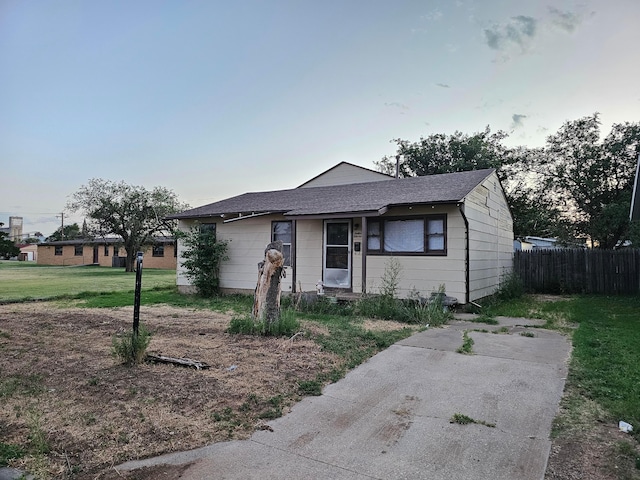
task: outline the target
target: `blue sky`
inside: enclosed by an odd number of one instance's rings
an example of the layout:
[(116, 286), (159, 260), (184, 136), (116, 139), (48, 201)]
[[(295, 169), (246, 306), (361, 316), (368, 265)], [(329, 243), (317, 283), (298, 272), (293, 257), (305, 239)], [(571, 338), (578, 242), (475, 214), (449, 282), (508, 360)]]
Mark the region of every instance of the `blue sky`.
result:
[[(415, 140), (433, 133), (476, 132), (486, 128), (511, 132), (507, 144), (539, 146), (566, 121), (600, 112), (605, 134), (613, 122), (640, 121), (640, 64), (638, 60), (640, 4), (637, 0), (534, 1), (377, 1), (373, 0), (257, 1), (64, 0), (50, 1), (0, 0), (0, 222), (12, 215), (24, 216), (24, 231), (54, 232), (69, 196), (93, 177), (152, 187), (165, 185), (194, 207), (246, 192), (292, 188), (343, 160), (374, 169), (373, 162), (395, 152), (393, 138)], [(67, 220), (82, 222), (82, 217), (65, 211)]]

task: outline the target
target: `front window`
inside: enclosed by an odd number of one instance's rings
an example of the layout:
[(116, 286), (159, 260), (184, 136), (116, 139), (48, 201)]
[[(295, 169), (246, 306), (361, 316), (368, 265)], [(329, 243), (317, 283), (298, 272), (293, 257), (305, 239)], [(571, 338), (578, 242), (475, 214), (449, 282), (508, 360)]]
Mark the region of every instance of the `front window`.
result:
[(160, 244), (157, 244), (152, 246), (152, 256), (155, 257), (164, 257), (164, 245)]
[(429, 216), (379, 220), (370, 220), (367, 227), (367, 248), (370, 253), (405, 255), (419, 254), (446, 255), (446, 215), (430, 215)]
[(76, 245), (74, 251), (74, 255), (77, 256), (82, 256), (83, 254), (83, 246), (81, 245)]
[(272, 230), (271, 241), (281, 240), (283, 244), (284, 266), (291, 266), (291, 254), (292, 232), (292, 221), (274, 221), (272, 224)]
[(105, 245), (104, 248), (104, 257), (109, 256), (109, 249), (108, 245)]
[(62, 256), (63, 254), (63, 247), (61, 246), (55, 246), (55, 255), (58, 256)]
[(215, 234), (216, 232), (216, 224), (214, 223), (205, 223), (199, 225), (199, 229), (201, 234), (209, 234), (207, 233)]

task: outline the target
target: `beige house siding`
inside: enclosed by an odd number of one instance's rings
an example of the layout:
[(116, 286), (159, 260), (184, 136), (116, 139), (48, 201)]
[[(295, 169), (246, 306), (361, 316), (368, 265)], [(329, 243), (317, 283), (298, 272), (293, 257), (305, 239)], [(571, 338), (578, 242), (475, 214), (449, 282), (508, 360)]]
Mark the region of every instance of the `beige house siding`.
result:
[(303, 184), (299, 188), (317, 187), (321, 186), (340, 185), (370, 182), (388, 180), (392, 178), (387, 175), (351, 164), (344, 162), (323, 173)]
[(493, 173), (482, 184), (477, 186), (467, 197), (464, 206), (464, 211), (469, 223), (469, 291), (471, 301), (490, 295), (499, 287), (500, 279), (511, 271), (513, 251), (513, 225), (507, 202), (497, 176)]
[(323, 239), (323, 220), (298, 220), (296, 223), (296, 252), (297, 256), (296, 263), (296, 289), (300, 289), (303, 291), (315, 291), (317, 282), (322, 279)]
[(413, 256), (367, 255), (367, 293), (378, 293), (381, 285), (381, 280), (390, 257), (397, 259), (401, 266), (398, 290), (399, 297), (405, 298), (415, 291), (424, 297), (428, 297), (431, 292), (438, 290), (440, 286), (444, 285), (447, 295), (455, 297), (463, 304), (465, 297), (465, 225), (459, 210), (454, 206), (437, 206), (433, 207), (419, 207), (399, 209), (391, 209), (387, 214), (379, 218), (409, 215), (447, 214), (447, 256)]
[[(228, 260), (222, 263), (220, 271), (220, 286), (223, 291), (249, 293), (254, 291), (258, 273), (258, 264), (264, 257), (264, 250), (271, 240), (271, 221), (283, 218), (272, 216), (264, 216), (260, 217), (250, 218), (224, 224), (221, 220), (206, 223), (216, 223), (216, 235), (219, 240), (225, 240), (229, 242), (229, 247), (227, 252)], [(177, 270), (177, 286), (182, 287), (189, 287), (191, 284), (179, 259)], [(291, 292), (292, 271), (290, 267), (286, 267), (286, 278), (282, 278), (282, 288), (284, 292)], [(194, 225), (194, 221), (179, 221), (179, 228), (186, 232)], [(179, 241), (179, 256), (184, 252), (184, 245)], [(181, 290), (188, 290), (188, 288), (181, 288)]]

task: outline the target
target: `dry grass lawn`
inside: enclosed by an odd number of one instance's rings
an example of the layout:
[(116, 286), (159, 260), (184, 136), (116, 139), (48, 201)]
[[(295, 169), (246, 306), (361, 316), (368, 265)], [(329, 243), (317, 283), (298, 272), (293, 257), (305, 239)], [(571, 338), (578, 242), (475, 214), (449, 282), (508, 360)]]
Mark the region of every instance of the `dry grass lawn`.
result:
[[(214, 442), (246, 438), (266, 420), (279, 416), (300, 397), (299, 382), (315, 380), (318, 373), (328, 372), (340, 364), (339, 357), (325, 352), (307, 335), (299, 335), (292, 339), (254, 337), (224, 333), (231, 316), (210, 311), (168, 307), (142, 307), (141, 319), (153, 334), (148, 352), (177, 357), (186, 357), (205, 362), (212, 367), (206, 371), (164, 364), (145, 364), (133, 369), (119, 364), (111, 354), (111, 342), (115, 333), (131, 329), (132, 308), (100, 309), (60, 308), (47, 303), (0, 305), (0, 421), (1, 443), (21, 446), (29, 454), (11, 463), (14, 467), (26, 469), (42, 478), (106, 479), (123, 478), (112, 467), (124, 461), (198, 447)], [(308, 331), (325, 327), (305, 324)], [(377, 321), (367, 326), (374, 329)]]

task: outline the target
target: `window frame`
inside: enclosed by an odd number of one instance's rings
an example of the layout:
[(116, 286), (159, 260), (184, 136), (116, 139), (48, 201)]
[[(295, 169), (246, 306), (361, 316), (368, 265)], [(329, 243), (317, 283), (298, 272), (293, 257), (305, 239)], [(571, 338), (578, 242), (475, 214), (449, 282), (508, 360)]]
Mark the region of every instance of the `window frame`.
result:
[(105, 244), (104, 247), (104, 252), (103, 252), (105, 257), (108, 257), (109, 255), (109, 246)]
[(288, 224), (290, 237), (289, 242), (283, 242), (283, 250), (285, 246), (289, 247), (289, 253), (288, 257), (283, 251), (284, 258), (284, 267), (292, 267), (292, 262), (291, 255), (292, 257), (293, 234), (293, 220), (273, 220), (271, 223), (271, 242), (276, 241), (275, 236), (275, 230), (276, 224)]
[(200, 233), (204, 233), (213, 232), (215, 236), (217, 232), (217, 224), (215, 223), (200, 223), (198, 226)]
[(63, 256), (64, 248), (63, 246), (54, 246), (54, 256)]
[(74, 248), (74, 256), (83, 256), (84, 252), (83, 253), (84, 246), (82, 245), (75, 245)]
[(159, 244), (153, 244), (152, 247), (152, 257), (163, 258), (164, 256), (164, 244), (163, 244), (157, 243)]
[[(427, 215), (403, 216), (394, 217), (369, 219), (367, 223), (367, 230), (365, 239), (367, 247), (367, 255), (394, 256), (447, 256), (447, 214), (429, 214)], [(423, 236), (423, 251), (419, 252), (399, 251), (385, 251), (384, 246), (385, 226), (387, 222), (398, 221), (404, 220), (422, 220)], [(429, 221), (443, 221), (443, 249), (429, 249), (429, 240), (432, 235), (429, 234)], [(370, 249), (369, 244), (370, 238), (379, 238), (379, 249)], [(372, 224), (378, 225), (378, 232), (372, 235), (369, 234)]]

